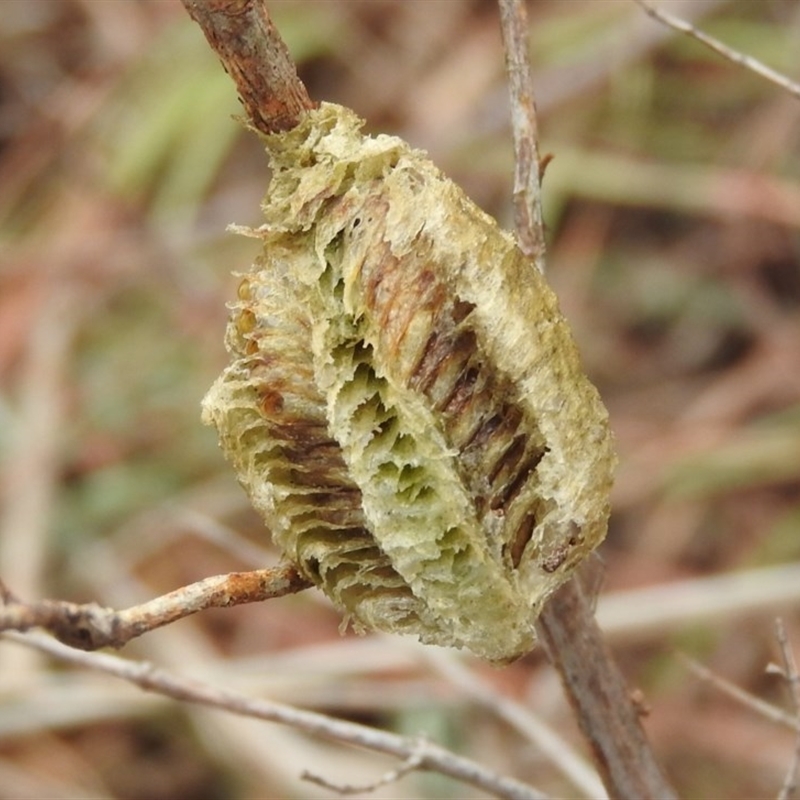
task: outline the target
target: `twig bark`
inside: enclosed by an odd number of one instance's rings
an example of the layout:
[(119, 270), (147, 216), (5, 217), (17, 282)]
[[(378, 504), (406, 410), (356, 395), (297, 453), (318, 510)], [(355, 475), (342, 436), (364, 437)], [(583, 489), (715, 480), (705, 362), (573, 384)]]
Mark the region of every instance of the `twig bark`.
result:
[(315, 107), (304, 85), (298, 78), (296, 68), (287, 48), (272, 23), (264, 3), (257, 0), (181, 0), (184, 6), (203, 31), (210, 45), (235, 83), (248, 118), (252, 125), (263, 133), (274, 133), (294, 128), (303, 112)]
[(35, 633), (5, 633), (3, 638), (34, 648), (67, 663), (113, 675), (139, 687), (180, 701), (193, 703), (248, 717), (284, 724), (313, 735), (394, 756), (404, 762), (401, 769), (413, 760), (418, 769), (438, 772), (475, 787), (489, 795), (507, 800), (546, 800), (546, 796), (531, 786), (498, 774), (469, 759), (459, 756), (436, 744), (406, 737), (271, 701), (220, 688), (141, 662), (130, 661), (109, 653), (86, 653), (63, 645), (46, 635)]
[(0, 594), (4, 603), (0, 608), (0, 630), (24, 631), (38, 626), (48, 631), (65, 644), (84, 650), (94, 650), (106, 647), (120, 648), (133, 638), (208, 608), (232, 606), (263, 601), (298, 592), (312, 586), (292, 565), (248, 572), (238, 572), (210, 577), (139, 605), (119, 611), (93, 604), (78, 604), (55, 600), (26, 603), (20, 602), (0, 581)]
[[(560, 678), (584, 735), (592, 748), (598, 768), (609, 795), (615, 798), (672, 798), (677, 797), (662, 774), (646, 738), (623, 677), (610, 655), (578, 580), (574, 577), (549, 600), (537, 623), (537, 631)], [(527, 26), (524, 0), (499, 0), (510, 85), (516, 156), (524, 163), (517, 164), (514, 192), (518, 240), (539, 248), (532, 254), (540, 259), (544, 251), (539, 160), (538, 156), (537, 127), (527, 40)], [(519, 81), (526, 81), (529, 86), (521, 86)]]
[(653, 5), (645, 0), (634, 0), (648, 15), (671, 28), (693, 38), (731, 62), (743, 67), (785, 90), (800, 100), (800, 85), (786, 76), (774, 70), (752, 56), (737, 51), (698, 29), (690, 23)]
[(537, 622), (537, 631), (551, 661), (558, 672), (581, 729), (595, 756), (595, 761), (610, 797), (637, 800), (648, 798), (673, 798), (678, 797), (662, 774), (642, 728), (635, 705), (619, 670), (608, 650), (578, 580), (572, 579), (558, 590), (548, 603)]
[(528, 36), (527, 13), (525, 3), (514, 0), (500, 0), (499, 4), (508, 78), (511, 97), (511, 116), (515, 156), (515, 169), (513, 195), (514, 214), (519, 247), (528, 256), (534, 259), (539, 269), (543, 272), (545, 245), (540, 191), (542, 172), (542, 163), (539, 157), (537, 116), (532, 88), (532, 72), (527, 48)]

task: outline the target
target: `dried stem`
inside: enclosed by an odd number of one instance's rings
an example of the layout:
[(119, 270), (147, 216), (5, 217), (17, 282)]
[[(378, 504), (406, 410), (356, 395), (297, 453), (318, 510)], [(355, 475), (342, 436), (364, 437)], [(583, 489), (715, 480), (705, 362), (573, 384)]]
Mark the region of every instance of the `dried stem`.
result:
[(590, 761), (577, 752), (572, 745), (560, 737), (523, 702), (513, 699), (477, 674), (460, 659), (453, 657), (451, 653), (434, 648), (426, 648), (425, 655), (427, 662), (452, 685), (458, 688), (461, 694), (490, 713), (501, 719), (531, 742), (539, 756), (545, 759), (588, 798), (599, 798), (604, 796), (604, 788)]
[(118, 611), (91, 603), (84, 605), (54, 600), (46, 600), (35, 603), (21, 603), (0, 581), (0, 595), (4, 603), (0, 610), (0, 630), (24, 631), (34, 627), (44, 628), (66, 644), (84, 650), (94, 650), (105, 647), (119, 648), (138, 636), (208, 608), (232, 606), (263, 601), (305, 590), (311, 585), (292, 565), (248, 572), (239, 572), (210, 577), (139, 605)]
[(248, 118), (254, 127), (263, 133), (279, 132), (295, 127), (304, 112), (315, 107), (298, 75), (293, 60), (270, 18), (263, 0), (182, 0), (184, 6), (203, 31), (210, 45), (235, 83)]
[(86, 653), (63, 645), (46, 635), (34, 633), (6, 633), (4, 638), (33, 648), (71, 664), (113, 675), (149, 691), (181, 701), (219, 709), (239, 715), (287, 725), (315, 736), (394, 756), (407, 764), (413, 760), (423, 770), (438, 772), (475, 787), (495, 797), (511, 800), (545, 800), (545, 795), (532, 787), (489, 770), (475, 762), (457, 755), (431, 742), (421, 742), (419, 738), (409, 738), (279, 703), (212, 686), (142, 662), (130, 661), (109, 653)]
[(511, 95), (511, 115), (515, 156), (515, 168), (513, 198), (515, 222), (520, 250), (535, 260), (539, 269), (543, 271), (545, 245), (540, 190), (542, 171), (538, 148), (538, 134), (535, 101), (532, 89), (532, 72), (528, 55), (527, 14), (525, 3), (521, 0), (499, 0), (501, 23), (506, 55), (506, 63)]
[(595, 761), (610, 797), (635, 800), (645, 798), (673, 798), (677, 796), (662, 774), (643, 731), (636, 708), (620, 671), (610, 655), (579, 582), (573, 578), (558, 590), (546, 606), (537, 624), (537, 631), (551, 661), (558, 672), (581, 729), (595, 756)]
[(678, 653), (679, 657), (693, 673), (739, 703), (771, 721), (788, 727), (795, 732), (795, 742), (791, 760), (781, 788), (777, 796), (777, 800), (788, 800), (796, 794), (800, 772), (800, 677), (783, 621), (779, 617), (775, 623), (775, 632), (781, 655), (782, 665), (768, 664), (766, 672), (778, 675), (787, 683), (793, 708), (793, 713), (789, 713), (764, 701), (717, 675), (685, 654)]
[[(623, 677), (610, 655), (579, 582), (573, 578), (554, 595), (544, 609), (537, 624), (537, 631), (561, 680), (582, 730), (592, 749), (606, 789), (614, 798), (671, 798), (677, 796), (663, 776), (649, 746)], [(515, 215), (519, 242), (536, 248), (531, 255), (542, 258), (544, 237), (540, 198), (541, 194), (536, 115), (531, 83), (524, 0), (499, 0), (510, 85), (515, 146), (518, 161), (515, 176)]]
[(785, 90), (800, 100), (800, 84), (793, 81), (786, 76), (774, 70), (753, 57), (735, 50), (716, 39), (698, 29), (688, 22), (642, 0), (633, 0), (650, 16), (671, 28), (695, 39), (733, 63), (743, 67)]
[(691, 672), (699, 678), (709, 683), (716, 689), (730, 698), (753, 711), (769, 721), (782, 725), (800, 734), (800, 721), (797, 716), (789, 713), (755, 696), (713, 672), (709, 669), (684, 653), (678, 651), (677, 656)]

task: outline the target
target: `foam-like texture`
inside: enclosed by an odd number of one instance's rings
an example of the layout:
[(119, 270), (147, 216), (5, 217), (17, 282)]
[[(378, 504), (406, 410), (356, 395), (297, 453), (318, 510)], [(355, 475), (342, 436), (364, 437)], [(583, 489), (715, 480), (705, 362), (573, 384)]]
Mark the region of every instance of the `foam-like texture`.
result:
[(285, 555), (327, 594), (357, 628), (417, 634), (423, 642), (462, 647), (497, 663), (515, 659), (534, 646), (533, 622), (543, 602), (605, 535), (614, 458), (605, 408), (582, 370), (573, 340), (555, 298), (534, 263), (522, 255), (512, 241), (421, 153), (393, 136), (364, 137), (359, 119), (347, 109), (325, 104), (290, 132), (265, 138), (275, 172), (264, 208), (263, 254), (242, 281), (227, 335), (232, 361), (204, 399), (204, 419), (216, 425), (224, 451)]

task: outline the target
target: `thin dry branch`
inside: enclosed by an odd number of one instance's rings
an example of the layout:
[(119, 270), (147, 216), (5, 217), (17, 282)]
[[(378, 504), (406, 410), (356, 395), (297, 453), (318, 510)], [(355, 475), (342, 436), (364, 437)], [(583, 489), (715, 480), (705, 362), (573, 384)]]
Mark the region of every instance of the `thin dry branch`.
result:
[[(592, 748), (599, 771), (610, 796), (624, 798), (672, 798), (677, 796), (665, 779), (655, 759), (622, 675), (610, 655), (578, 580), (574, 578), (557, 591), (545, 607), (537, 624), (537, 631), (560, 678), (584, 735)], [(525, 8), (523, 0), (499, 0), (508, 64), (517, 157), (527, 161), (530, 154), (536, 154), (535, 169), (529, 163), (517, 168), (517, 175), (525, 174), (525, 186), (519, 186), (515, 180), (515, 200), (517, 231), (520, 242), (544, 242), (540, 203), (541, 192), (537, 142), (530, 139), (537, 136), (536, 112), (531, 86), (519, 86), (521, 79), (530, 82), (530, 74)], [(519, 204), (527, 204), (527, 211), (519, 211)]]
[(248, 118), (252, 125), (263, 133), (274, 133), (294, 128), (303, 112), (315, 107), (297, 73), (295, 65), (284, 42), (278, 34), (268, 14), (265, 3), (258, 0), (181, 0), (184, 6), (203, 31), (210, 45), (220, 58), (223, 66), (235, 83)]
[(691, 672), (701, 679), (708, 682), (721, 692), (742, 705), (750, 709), (766, 719), (794, 730), (800, 734), (800, 722), (797, 717), (759, 698), (718, 675), (684, 653), (678, 652), (677, 656)]
[(361, 794), (373, 792), (382, 786), (388, 785), (396, 782), (406, 775), (421, 768), (427, 743), (421, 738), (417, 752), (410, 756), (398, 767), (387, 772), (377, 780), (370, 783), (361, 785), (345, 784), (337, 784), (306, 770), (301, 776), (303, 779), (344, 796), (356, 794)]
[(593, 751), (597, 765), (610, 796), (616, 798), (676, 798), (676, 794), (664, 777), (653, 754), (640, 722), (636, 706), (621, 674), (610, 654), (592, 614), (591, 608), (577, 580), (573, 579), (559, 589), (547, 604), (537, 624), (537, 631), (561, 680), (582, 731)]
[(643, 0), (634, 0), (648, 15), (675, 30), (691, 37), (703, 44), (726, 59), (762, 77), (800, 99), (800, 85), (781, 73), (774, 70), (752, 56), (737, 51), (698, 29), (690, 23), (663, 10)]
[(511, 115), (515, 155), (515, 170), (513, 196), (514, 213), (519, 247), (527, 255), (535, 260), (538, 267), (543, 271), (545, 246), (541, 199), (542, 164), (539, 156), (537, 116), (532, 88), (532, 73), (528, 51), (528, 23), (525, 3), (518, 0), (499, 0), (500, 13), (511, 99)]
[(210, 577), (133, 607), (119, 611), (93, 604), (78, 604), (55, 600), (45, 600), (34, 603), (22, 603), (0, 581), (0, 594), (4, 603), (0, 610), (0, 631), (10, 630), (25, 631), (38, 626), (48, 631), (65, 644), (84, 650), (94, 650), (106, 647), (120, 648), (133, 638), (208, 608), (225, 607), (259, 602), (302, 591), (312, 585), (291, 565), (247, 572), (237, 572)]
[(408, 738), (351, 722), (217, 687), (155, 667), (145, 662), (130, 661), (109, 653), (86, 653), (61, 644), (45, 634), (33, 633), (5, 633), (2, 638), (30, 647), (78, 667), (99, 671), (116, 677), (149, 691), (181, 701), (218, 709), (239, 715), (287, 725), (312, 735), (396, 757), (406, 764), (413, 760), (421, 770), (441, 773), (496, 797), (508, 800), (545, 800), (546, 796), (531, 786), (498, 774), (469, 759), (459, 756), (432, 742), (421, 742), (419, 738)]
[(592, 764), (576, 751), (571, 744), (564, 740), (543, 722), (525, 703), (517, 701), (497, 689), (466, 666), (462, 660), (453, 657), (451, 653), (434, 648), (427, 648), (425, 652), (426, 661), (443, 677), (464, 695), (493, 715), (497, 716), (531, 742), (539, 754), (553, 765), (577, 790), (590, 798), (600, 798), (605, 796), (604, 788), (597, 773)]
[(794, 713), (790, 714), (744, 690), (713, 672), (684, 653), (676, 653), (691, 672), (714, 686), (719, 691), (770, 721), (786, 726), (795, 732), (795, 744), (791, 760), (781, 788), (777, 796), (777, 800), (789, 800), (797, 791), (800, 772), (800, 676), (783, 622), (780, 618), (775, 621), (776, 638), (781, 654), (782, 666), (771, 664), (767, 666), (767, 672), (779, 675), (788, 685)]

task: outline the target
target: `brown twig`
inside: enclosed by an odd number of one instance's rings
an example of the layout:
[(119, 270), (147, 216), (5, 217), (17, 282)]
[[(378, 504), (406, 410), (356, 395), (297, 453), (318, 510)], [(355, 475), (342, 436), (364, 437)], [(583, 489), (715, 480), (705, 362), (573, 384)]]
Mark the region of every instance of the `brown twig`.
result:
[(294, 128), (304, 112), (315, 107), (297, 73), (295, 65), (285, 45), (271, 21), (264, 2), (260, 0), (181, 0), (184, 6), (203, 31), (210, 45), (235, 83), (248, 118), (254, 127), (263, 133), (274, 133)]
[(515, 156), (515, 167), (513, 199), (515, 221), (520, 249), (528, 256), (534, 259), (539, 269), (543, 271), (543, 258), (545, 249), (540, 187), (542, 174), (538, 145), (538, 129), (534, 95), (532, 89), (532, 72), (528, 55), (527, 14), (525, 3), (520, 0), (499, 0), (499, 4), (511, 98), (511, 116)]
[(46, 600), (31, 604), (21, 602), (0, 582), (0, 590), (5, 604), (0, 609), (0, 630), (25, 631), (38, 626), (48, 631), (65, 644), (84, 650), (94, 650), (105, 647), (119, 648), (138, 636), (208, 608), (225, 607), (258, 602), (298, 592), (312, 586), (292, 565), (245, 572), (238, 572), (210, 577), (133, 607), (119, 611), (93, 604), (78, 604), (54, 600)]
[[(550, 599), (537, 622), (537, 631), (561, 680), (581, 728), (593, 751), (599, 771), (610, 796), (617, 798), (671, 798), (676, 796), (662, 774), (646, 738), (624, 680), (608, 650), (578, 580), (573, 578)], [(542, 257), (544, 240), (540, 198), (541, 194), (536, 115), (531, 84), (524, 0), (499, 0), (509, 76), (516, 152), (518, 160), (515, 182), (515, 216), (519, 241), (541, 249), (533, 251), (534, 257)]]
[(581, 729), (595, 756), (595, 761), (610, 797), (637, 800), (644, 798), (673, 798), (677, 796), (662, 774), (641, 726), (635, 705), (618, 668), (610, 655), (579, 582), (573, 578), (558, 590), (545, 607), (537, 624), (537, 631), (551, 661), (558, 672)]
[(63, 645), (42, 633), (6, 633), (3, 638), (38, 650), (67, 663), (112, 675), (146, 690), (181, 701), (218, 709), (239, 715), (287, 725), (315, 736), (390, 755), (404, 761), (419, 760), (419, 769), (441, 773), (472, 786), (492, 796), (509, 800), (545, 800), (546, 796), (531, 786), (498, 774), (469, 759), (460, 756), (434, 743), (406, 737), (260, 698), (254, 698), (232, 690), (219, 688), (142, 662), (130, 661), (109, 653), (86, 653)]

